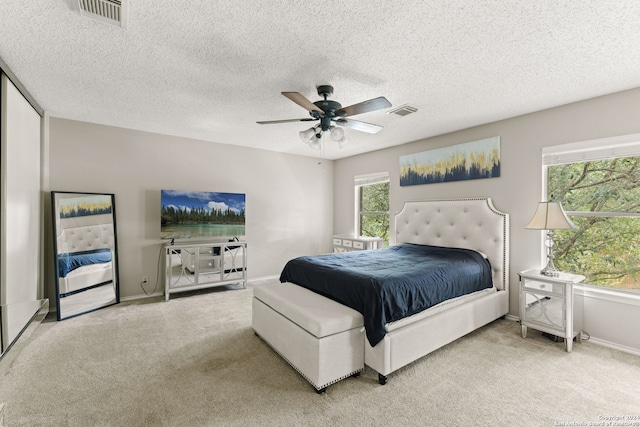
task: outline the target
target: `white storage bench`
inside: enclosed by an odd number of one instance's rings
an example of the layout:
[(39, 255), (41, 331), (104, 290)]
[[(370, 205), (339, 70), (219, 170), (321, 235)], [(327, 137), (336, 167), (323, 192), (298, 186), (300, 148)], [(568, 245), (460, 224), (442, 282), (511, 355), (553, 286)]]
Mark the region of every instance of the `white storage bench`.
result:
[(326, 387), (340, 380), (360, 373), (364, 368), (364, 348), (365, 336), (362, 316), (359, 312), (290, 282), (254, 287), (252, 326), (256, 334), (264, 340), (306, 379), (312, 384), (318, 393), (325, 391)]

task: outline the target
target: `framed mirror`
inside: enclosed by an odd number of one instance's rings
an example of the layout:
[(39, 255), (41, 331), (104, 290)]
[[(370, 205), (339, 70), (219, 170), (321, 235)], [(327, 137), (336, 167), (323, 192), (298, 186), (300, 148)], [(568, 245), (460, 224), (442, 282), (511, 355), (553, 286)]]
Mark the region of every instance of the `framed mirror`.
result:
[(53, 221), (55, 266), (56, 266), (56, 297), (57, 319), (62, 320), (119, 303), (120, 299), (119, 291), (115, 199), (113, 194), (63, 192), (51, 192), (51, 201)]

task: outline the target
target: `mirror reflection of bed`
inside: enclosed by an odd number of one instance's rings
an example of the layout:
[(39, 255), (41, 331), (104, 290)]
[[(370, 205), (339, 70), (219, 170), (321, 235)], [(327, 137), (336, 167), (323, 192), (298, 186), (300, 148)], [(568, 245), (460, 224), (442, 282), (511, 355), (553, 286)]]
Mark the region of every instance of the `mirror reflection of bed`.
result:
[(111, 305), (119, 302), (115, 213), (114, 195), (110, 194), (52, 192), (52, 206), (54, 223), (56, 263), (57, 270), (56, 281), (56, 293), (57, 319), (61, 320)]
[(67, 318), (82, 314), (97, 308), (105, 307), (117, 303), (116, 295), (114, 283), (112, 282), (104, 285), (88, 289), (84, 291), (64, 296), (60, 298), (60, 302), (62, 317)]

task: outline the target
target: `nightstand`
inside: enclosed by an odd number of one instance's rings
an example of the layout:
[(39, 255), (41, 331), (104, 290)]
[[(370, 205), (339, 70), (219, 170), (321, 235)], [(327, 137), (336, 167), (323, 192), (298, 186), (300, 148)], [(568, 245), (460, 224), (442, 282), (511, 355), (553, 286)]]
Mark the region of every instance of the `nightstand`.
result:
[(379, 249), (384, 247), (384, 239), (380, 238), (348, 235), (333, 235), (333, 243), (334, 253), (339, 253), (363, 250)]
[(560, 272), (558, 276), (550, 276), (542, 275), (538, 269), (519, 272), (519, 298), (521, 331), (522, 337), (526, 338), (528, 327), (560, 337), (564, 338), (566, 351), (571, 353), (574, 336), (577, 342), (581, 342), (581, 335), (583, 323), (583, 304), (581, 296), (576, 297), (575, 287), (586, 278), (583, 276)]

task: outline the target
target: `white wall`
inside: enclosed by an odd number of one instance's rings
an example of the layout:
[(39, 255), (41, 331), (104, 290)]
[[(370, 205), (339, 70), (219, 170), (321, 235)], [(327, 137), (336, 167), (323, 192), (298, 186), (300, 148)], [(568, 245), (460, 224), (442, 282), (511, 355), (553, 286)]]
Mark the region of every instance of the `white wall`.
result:
[[(49, 191), (115, 193), (118, 247), (119, 251), (121, 297), (125, 299), (144, 295), (139, 285), (142, 276), (149, 276), (151, 290), (158, 276), (158, 259), (161, 247), (160, 232), (160, 189), (246, 193), (246, 239), (248, 243), (248, 280), (279, 275), (285, 262), (296, 256), (329, 252), (331, 243), (333, 202), (332, 196), (333, 162), (272, 152), (55, 118), (50, 118), (49, 167)], [(51, 263), (47, 269), (48, 295), (53, 299), (55, 286)], [(165, 290), (160, 271), (157, 293)], [(50, 243), (46, 255), (52, 259)]]
[[(390, 207), (392, 212), (399, 212), (404, 201), (448, 197), (468, 197), (487, 196), (492, 198), (496, 207), (511, 215), (511, 243), (510, 314), (518, 316), (518, 285), (517, 272), (541, 266), (541, 232), (524, 229), (543, 194), (541, 154), (542, 147), (636, 133), (640, 132), (640, 88), (514, 118), (341, 160), (335, 161), (334, 206), (342, 208), (334, 210), (334, 233), (351, 233), (354, 228), (353, 212), (354, 206), (353, 180), (355, 175), (386, 171), (390, 173)], [(501, 176), (497, 178), (403, 187), (399, 187), (399, 156), (499, 135), (501, 139)], [(607, 304), (606, 309), (598, 300), (589, 298), (585, 303), (585, 326), (593, 328), (591, 336), (603, 342), (640, 353), (640, 337), (632, 326), (640, 324), (640, 306), (620, 306), (617, 311)], [(403, 120), (430, 120), (419, 112), (397, 121), (397, 126), (402, 126)]]

